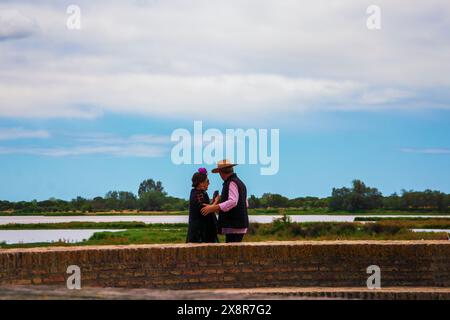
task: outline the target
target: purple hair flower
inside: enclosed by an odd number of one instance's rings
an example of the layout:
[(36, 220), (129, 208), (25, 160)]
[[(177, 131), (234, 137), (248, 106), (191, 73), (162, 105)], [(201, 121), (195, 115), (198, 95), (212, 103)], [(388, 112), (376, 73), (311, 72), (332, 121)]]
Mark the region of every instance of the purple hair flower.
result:
[(205, 168), (199, 168), (198, 171), (199, 173), (204, 174), (206, 175), (207, 173), (207, 169)]

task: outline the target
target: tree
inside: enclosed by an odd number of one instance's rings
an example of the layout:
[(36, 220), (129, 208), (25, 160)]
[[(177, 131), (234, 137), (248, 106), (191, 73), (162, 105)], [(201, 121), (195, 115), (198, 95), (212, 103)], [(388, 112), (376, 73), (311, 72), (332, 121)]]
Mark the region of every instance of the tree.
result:
[(122, 210), (127, 209), (136, 209), (138, 205), (137, 204), (137, 197), (132, 192), (120, 191), (119, 193), (118, 191), (118, 196), (119, 206)]
[(104, 199), (105, 205), (106, 208), (111, 210), (118, 209), (119, 205), (118, 192), (116, 191), (110, 191), (105, 195)]
[(138, 204), (140, 210), (155, 211), (162, 210), (163, 206), (167, 201), (167, 194), (164, 189), (160, 180), (156, 182), (152, 179), (147, 179), (142, 182), (139, 186), (138, 192), (139, 198), (139, 206)]
[(72, 199), (70, 206), (72, 210), (85, 211), (86, 211), (87, 205), (89, 202), (89, 200), (79, 196), (75, 199)]
[(330, 210), (345, 210), (346, 207), (347, 209), (347, 200), (350, 194), (351, 190), (345, 187), (341, 187), (343, 188), (334, 188), (332, 189), (332, 193), (329, 205)]
[(393, 193), (392, 195), (383, 198), (383, 208), (389, 210), (403, 210), (404, 208), (403, 202), (401, 197), (399, 197), (397, 193)]
[(262, 195), (261, 199), (261, 203), (263, 207), (270, 207), (277, 208), (286, 207), (289, 201), (289, 199), (279, 194), (276, 194), (266, 193)]
[(0, 211), (4, 211), (11, 210), (14, 208), (14, 203), (7, 201), (1, 201), (0, 199)]
[(142, 194), (151, 191), (155, 191), (164, 192), (164, 189), (162, 185), (162, 182), (160, 181), (155, 182), (153, 179), (149, 179), (142, 181), (139, 186), (138, 193), (138, 194), (140, 198)]
[(166, 196), (163, 192), (156, 190), (151, 190), (140, 194), (139, 202), (139, 209), (145, 211), (158, 211), (162, 210), (163, 205), (165, 204)]
[(344, 210), (353, 211), (374, 209), (382, 207), (382, 194), (375, 188), (371, 188), (366, 186), (362, 181), (358, 180), (353, 180), (353, 185), (351, 189), (345, 187), (341, 188), (333, 188), (331, 197), (329, 203), (329, 208), (332, 210)]
[(117, 210), (136, 209), (138, 206), (137, 202), (137, 198), (132, 192), (120, 191), (109, 191), (105, 196), (106, 207), (109, 209), (113, 210)]
[(91, 210), (96, 211), (104, 211), (106, 208), (106, 202), (104, 198), (100, 197), (96, 197), (92, 199), (91, 202), (90, 206)]
[(444, 211), (448, 210), (448, 196), (444, 193), (437, 191), (433, 191), (428, 189), (422, 192), (416, 191), (409, 190), (411, 191), (402, 190), (402, 194), (401, 198), (404, 209), (411, 210), (435, 210)]
[(259, 208), (261, 205), (260, 201), (255, 195), (251, 195), (249, 199), (248, 198), (248, 202), (249, 208), (253, 209), (255, 208)]

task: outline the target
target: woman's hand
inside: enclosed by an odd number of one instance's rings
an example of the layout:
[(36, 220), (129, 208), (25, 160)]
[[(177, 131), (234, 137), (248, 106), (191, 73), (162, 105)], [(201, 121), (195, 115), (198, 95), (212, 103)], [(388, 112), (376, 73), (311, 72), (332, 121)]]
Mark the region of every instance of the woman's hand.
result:
[(213, 203), (211, 204), (215, 205), (219, 204), (220, 200), (220, 195), (217, 195), (214, 199)]
[(218, 204), (209, 205), (205, 204), (201, 210), (201, 214), (204, 216), (209, 215), (207, 214), (213, 213), (219, 210), (220, 208)]

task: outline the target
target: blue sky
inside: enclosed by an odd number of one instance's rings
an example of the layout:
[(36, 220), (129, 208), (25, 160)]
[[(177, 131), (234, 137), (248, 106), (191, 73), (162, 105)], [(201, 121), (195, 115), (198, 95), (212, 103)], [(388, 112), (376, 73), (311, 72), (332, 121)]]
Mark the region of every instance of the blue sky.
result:
[[(136, 191), (140, 181), (146, 178), (160, 179), (171, 196), (188, 197), (190, 177), (199, 165), (174, 165), (170, 157), (170, 134), (179, 127), (193, 131), (193, 121), (202, 120), (204, 128), (280, 129), (280, 170), (275, 176), (260, 176), (260, 165), (242, 165), (237, 168), (251, 194), (280, 193), (289, 196), (328, 196), (332, 188), (350, 184), (352, 179), (358, 178), (388, 194), (405, 189), (423, 190), (427, 188), (450, 192), (450, 4), (446, 1), (412, 1), (406, 8), (403, 1), (380, 1), (382, 30), (368, 30), (365, 24), (369, 2), (348, 0), (339, 5), (321, 1), (287, 1), (282, 5), (275, 1), (200, 1), (192, 3), (177, 1), (108, 1), (77, 1), (81, 11), (81, 30), (68, 30), (66, 24), (68, 3), (63, 1), (0, 1), (0, 190), (0, 199), (15, 200), (103, 196), (109, 190)], [(213, 177), (211, 189), (220, 189), (219, 177)]]

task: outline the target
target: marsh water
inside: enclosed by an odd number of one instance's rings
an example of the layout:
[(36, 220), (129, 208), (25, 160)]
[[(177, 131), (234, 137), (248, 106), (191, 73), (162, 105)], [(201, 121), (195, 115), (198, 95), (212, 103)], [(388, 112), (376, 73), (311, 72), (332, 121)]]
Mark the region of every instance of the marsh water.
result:
[(68, 243), (72, 243), (79, 242), (89, 239), (95, 232), (101, 232), (108, 231), (113, 232), (122, 231), (124, 230), (89, 229), (63, 229), (59, 230), (0, 230), (0, 242), (5, 242), (6, 244), (29, 243), (52, 242), (56, 242), (60, 241)]

